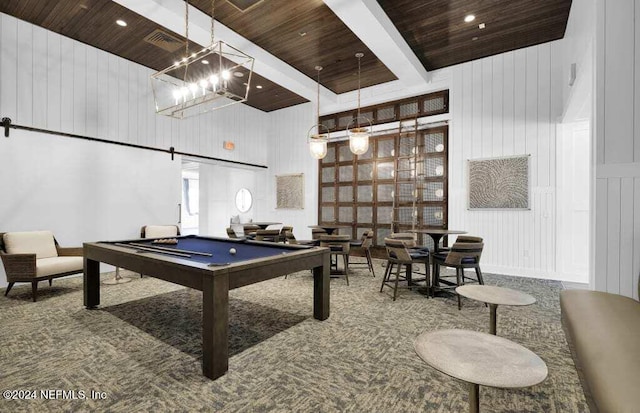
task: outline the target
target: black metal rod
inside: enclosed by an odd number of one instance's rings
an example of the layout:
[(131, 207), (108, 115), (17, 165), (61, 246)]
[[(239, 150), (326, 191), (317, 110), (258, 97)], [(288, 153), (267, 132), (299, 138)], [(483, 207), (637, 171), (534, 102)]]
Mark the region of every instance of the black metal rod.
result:
[(55, 135), (103, 143), (118, 145), (133, 148), (149, 150), (159, 152), (170, 153), (172, 161), (174, 159), (174, 155), (179, 155), (228, 163), (267, 169), (268, 166), (256, 164), (213, 157), (178, 151), (171, 147), (167, 149), (158, 148), (141, 145), (98, 138), (50, 130), (20, 125), (12, 124), (10, 118), (4, 117), (2, 120), (1, 124), (4, 129), (4, 133), (5, 137), (9, 137), (9, 130), (10, 128)]

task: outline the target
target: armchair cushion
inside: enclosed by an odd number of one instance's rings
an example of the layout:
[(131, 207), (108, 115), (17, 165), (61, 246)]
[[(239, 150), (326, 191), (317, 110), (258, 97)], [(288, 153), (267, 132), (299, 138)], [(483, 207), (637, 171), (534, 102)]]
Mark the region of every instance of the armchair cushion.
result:
[(66, 256), (64, 257), (53, 257), (38, 259), (36, 261), (36, 276), (40, 277), (76, 271), (81, 273), (83, 270), (83, 256)]
[(22, 254), (26, 253), (35, 254), (37, 259), (49, 258), (58, 256), (52, 231), (31, 231), (29, 232), (9, 232), (4, 234), (3, 241), (8, 254)]

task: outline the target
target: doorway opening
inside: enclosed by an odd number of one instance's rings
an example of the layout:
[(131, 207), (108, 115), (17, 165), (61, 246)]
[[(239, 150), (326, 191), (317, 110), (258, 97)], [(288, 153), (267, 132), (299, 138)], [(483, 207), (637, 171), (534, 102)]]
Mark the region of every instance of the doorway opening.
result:
[(188, 161), (183, 161), (182, 168), (182, 193), (181, 216), (181, 233), (184, 235), (199, 235), (199, 208), (200, 196), (199, 163)]

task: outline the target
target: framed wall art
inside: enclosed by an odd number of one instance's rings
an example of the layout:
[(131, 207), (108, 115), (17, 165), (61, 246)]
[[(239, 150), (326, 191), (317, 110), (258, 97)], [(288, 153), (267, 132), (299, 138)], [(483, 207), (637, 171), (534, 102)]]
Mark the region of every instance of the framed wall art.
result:
[(468, 160), (469, 194), (469, 209), (473, 210), (494, 209), (507, 209), (526, 210), (530, 209), (530, 196), (529, 169), (530, 155), (520, 155), (507, 157), (479, 159)]
[(276, 209), (304, 209), (304, 174), (291, 174), (289, 175), (280, 175), (276, 176), (276, 200), (277, 202)]

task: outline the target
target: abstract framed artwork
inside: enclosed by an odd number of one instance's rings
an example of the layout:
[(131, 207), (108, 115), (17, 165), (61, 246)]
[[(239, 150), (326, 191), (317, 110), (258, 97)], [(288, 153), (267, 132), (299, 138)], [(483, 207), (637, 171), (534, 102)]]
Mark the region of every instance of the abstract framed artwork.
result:
[(530, 210), (530, 194), (529, 169), (530, 155), (519, 155), (517, 156), (468, 160), (468, 171), (469, 209), (474, 210), (512, 209), (519, 210)]
[(280, 175), (276, 176), (276, 200), (277, 202), (276, 209), (304, 209), (304, 174), (300, 174)]

